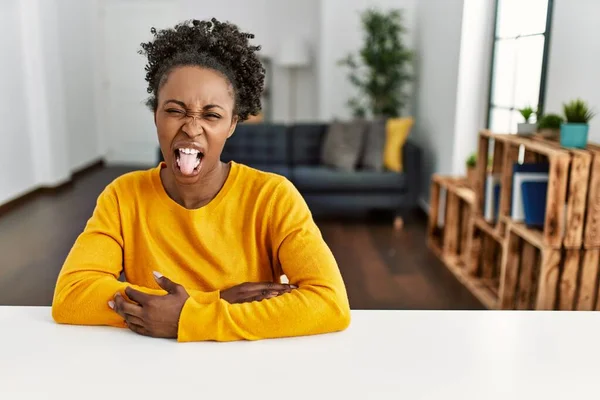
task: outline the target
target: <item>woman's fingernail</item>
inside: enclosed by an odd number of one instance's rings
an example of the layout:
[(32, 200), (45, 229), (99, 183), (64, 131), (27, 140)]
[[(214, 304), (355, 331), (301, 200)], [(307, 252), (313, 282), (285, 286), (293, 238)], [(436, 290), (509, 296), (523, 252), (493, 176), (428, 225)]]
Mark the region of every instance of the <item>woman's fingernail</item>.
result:
[(114, 301), (113, 302), (112, 300), (108, 302), (109, 307), (112, 309), (114, 309), (115, 304)]
[(296, 289), (299, 287), (296, 285), (291, 285), (290, 284), (291, 288)]
[(156, 279), (159, 279), (163, 277), (164, 276), (160, 273), (156, 271), (153, 271), (153, 274)]

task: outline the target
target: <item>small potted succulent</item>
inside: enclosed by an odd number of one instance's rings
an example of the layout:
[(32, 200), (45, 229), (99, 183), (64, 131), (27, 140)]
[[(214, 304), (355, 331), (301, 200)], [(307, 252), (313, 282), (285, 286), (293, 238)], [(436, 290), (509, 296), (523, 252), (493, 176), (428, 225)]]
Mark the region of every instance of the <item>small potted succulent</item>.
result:
[(471, 188), (475, 188), (476, 182), (476, 167), (477, 157), (476, 153), (471, 153), (469, 157), (467, 158), (466, 163), (467, 175), (467, 179), (468, 183)]
[(528, 106), (518, 110), (526, 121), (523, 123), (519, 123), (517, 127), (517, 134), (522, 135), (531, 135), (535, 133), (536, 127), (535, 123), (530, 122), (532, 116), (535, 112), (532, 107)]
[(585, 148), (588, 140), (589, 122), (594, 116), (596, 114), (591, 111), (586, 102), (580, 99), (576, 99), (562, 105), (563, 106), (566, 122), (561, 125), (560, 136), (560, 145), (567, 148)]
[(539, 134), (546, 138), (553, 139), (559, 139), (561, 126), (564, 122), (564, 118), (557, 114), (547, 114), (540, 117), (537, 124), (537, 130)]

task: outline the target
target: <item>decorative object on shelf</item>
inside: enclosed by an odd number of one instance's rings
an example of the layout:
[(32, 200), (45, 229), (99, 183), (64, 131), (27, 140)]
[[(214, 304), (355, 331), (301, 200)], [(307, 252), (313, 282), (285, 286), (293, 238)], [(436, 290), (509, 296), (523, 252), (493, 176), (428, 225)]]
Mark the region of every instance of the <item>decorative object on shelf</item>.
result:
[(477, 154), (475, 153), (471, 153), (469, 157), (467, 158), (466, 162), (467, 180), (471, 188), (475, 188), (476, 182), (476, 172)]
[(568, 103), (564, 103), (563, 106), (566, 122), (561, 125), (560, 138), (560, 145), (567, 148), (585, 148), (588, 140), (589, 122), (594, 116), (596, 114), (591, 111), (586, 102), (580, 99), (575, 99)]
[(546, 138), (553, 139), (559, 139), (560, 133), (561, 125), (565, 122), (563, 117), (557, 114), (547, 114), (540, 117), (537, 124), (537, 130), (539, 134)]
[[(513, 165), (513, 175), (511, 209), (511, 218), (516, 222), (527, 221), (525, 210), (534, 208), (539, 209), (545, 209), (546, 201), (545, 192), (542, 200), (544, 204), (534, 203), (527, 203), (523, 195), (523, 184), (530, 182), (548, 182), (549, 174), (549, 163), (530, 163), (518, 164)], [(539, 196), (535, 199), (540, 200)]]
[(350, 54), (337, 64), (348, 67), (350, 71), (348, 77), (350, 82), (358, 89), (359, 93), (356, 97), (350, 99), (347, 103), (356, 117), (372, 116), (377, 117), (395, 117), (400, 115), (408, 99), (405, 88), (412, 78), (409, 72), (409, 68), (413, 53), (405, 45), (402, 35), (406, 30), (402, 20), (402, 10), (391, 10), (386, 12), (374, 9), (369, 9), (361, 13), (361, 22), (365, 35), (362, 48), (358, 51), (358, 55)]
[(498, 218), (499, 212), (500, 197), (501, 181), (501, 173), (488, 173), (486, 177), (484, 199), (485, 200), (484, 207), (484, 217), (487, 222), (492, 223), (496, 222)]
[(532, 115), (536, 113), (536, 112), (532, 107), (528, 106), (518, 110), (526, 121), (523, 123), (518, 123), (517, 130), (517, 134), (522, 135), (531, 135), (535, 133), (536, 127), (535, 123), (530, 122)]
[(523, 199), (525, 223), (528, 227), (535, 228), (544, 228), (546, 210), (548, 183), (547, 179), (546, 181), (528, 181), (522, 182), (521, 187)]
[(276, 62), (280, 66), (289, 70), (289, 79), (288, 120), (291, 124), (297, 122), (297, 118), (296, 114), (297, 110), (297, 97), (298, 93), (297, 86), (297, 74), (300, 69), (309, 67), (311, 62), (311, 54), (308, 42), (302, 38), (296, 37), (289, 37), (283, 41), (276, 58)]

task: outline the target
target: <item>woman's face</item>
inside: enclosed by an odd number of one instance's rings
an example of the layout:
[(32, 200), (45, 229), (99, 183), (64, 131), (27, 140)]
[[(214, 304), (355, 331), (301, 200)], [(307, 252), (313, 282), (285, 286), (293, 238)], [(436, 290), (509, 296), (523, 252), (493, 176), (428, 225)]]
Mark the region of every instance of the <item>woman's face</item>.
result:
[(158, 105), (155, 115), (155, 119), (160, 147), (167, 166), (173, 173), (178, 182), (184, 184), (193, 184), (219, 165), (221, 153), (225, 143), (235, 129), (237, 118), (233, 116), (234, 100), (233, 88), (226, 78), (215, 70), (192, 66), (184, 66), (172, 70), (163, 86), (159, 90), (157, 98)]

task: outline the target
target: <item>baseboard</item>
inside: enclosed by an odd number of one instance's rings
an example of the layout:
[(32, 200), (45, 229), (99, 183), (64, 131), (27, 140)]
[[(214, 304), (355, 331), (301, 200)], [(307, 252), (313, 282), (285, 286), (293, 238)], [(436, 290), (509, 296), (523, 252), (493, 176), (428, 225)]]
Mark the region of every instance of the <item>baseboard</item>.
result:
[(96, 169), (104, 167), (104, 159), (97, 159), (92, 161), (85, 166), (77, 170), (72, 172), (70, 179), (68, 179), (55, 186), (39, 186), (27, 191), (3, 204), (0, 204), (0, 216), (40, 195), (54, 194), (73, 184), (73, 181), (90, 172)]

